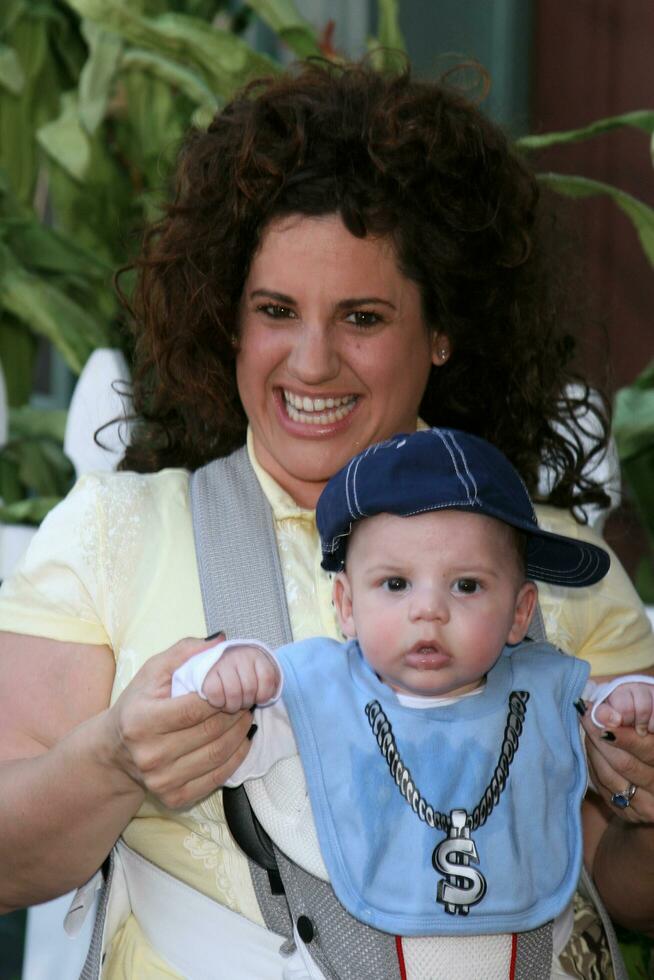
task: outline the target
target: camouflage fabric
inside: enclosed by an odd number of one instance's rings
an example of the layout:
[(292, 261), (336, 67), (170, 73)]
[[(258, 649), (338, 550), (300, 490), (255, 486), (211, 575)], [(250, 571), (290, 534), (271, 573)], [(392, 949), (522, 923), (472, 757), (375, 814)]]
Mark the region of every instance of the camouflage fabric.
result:
[(592, 903), (577, 892), (574, 899), (574, 926), (571, 938), (560, 956), (561, 965), (572, 977), (576, 977), (580, 980), (615, 980), (607, 938), (601, 922)]

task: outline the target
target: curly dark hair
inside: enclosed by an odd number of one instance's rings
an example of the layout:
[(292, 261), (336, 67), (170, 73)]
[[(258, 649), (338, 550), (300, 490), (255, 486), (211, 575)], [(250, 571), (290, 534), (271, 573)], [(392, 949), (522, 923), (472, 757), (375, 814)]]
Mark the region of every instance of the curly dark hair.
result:
[[(134, 262), (138, 275), (132, 306), (135, 362), (132, 393), (138, 420), (121, 468), (148, 471), (171, 465), (195, 468), (244, 444), (246, 420), (236, 388), (234, 336), (238, 333), (238, 305), (251, 260), (270, 219), (296, 213), (311, 216), (339, 214), (353, 236), (386, 235), (392, 239), (401, 271), (420, 286), (426, 324), (449, 338), (452, 354), (448, 364), (432, 370), (420, 411), (426, 423), (460, 428), (489, 439), (509, 457), (536, 498), (539, 466), (545, 462), (555, 475), (547, 499), (558, 506), (609, 501), (601, 489), (582, 475), (590, 456), (602, 452), (607, 439), (606, 409), (570, 371), (575, 341), (562, 322), (562, 308), (537, 182), (524, 160), (513, 150), (501, 129), (447, 82), (414, 81), (408, 68), (385, 74), (366, 63), (342, 65), (312, 60), (277, 78), (256, 80), (217, 114), (206, 132), (192, 131), (181, 153), (174, 202), (166, 208), (163, 219), (147, 231), (140, 257)], [(586, 418), (600, 435), (591, 449), (581, 443), (575, 418)]]

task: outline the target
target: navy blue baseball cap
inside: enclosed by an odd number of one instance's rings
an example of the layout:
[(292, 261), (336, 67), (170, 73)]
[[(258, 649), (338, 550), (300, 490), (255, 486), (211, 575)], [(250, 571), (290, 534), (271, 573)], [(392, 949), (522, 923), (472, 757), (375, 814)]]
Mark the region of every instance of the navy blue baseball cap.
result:
[(344, 569), (348, 537), (356, 521), (382, 513), (409, 516), (428, 511), (452, 509), (488, 515), (515, 527), (527, 537), (526, 577), (558, 585), (577, 587), (590, 585), (604, 578), (611, 560), (606, 550), (585, 541), (548, 532), (539, 527), (530, 498), (522, 479), (506, 457), (486, 440), (454, 429), (432, 428), (397, 436), (385, 442), (376, 444), (356, 456), (329, 480), (318, 501), (316, 514), (322, 547), (322, 567), (330, 572)]

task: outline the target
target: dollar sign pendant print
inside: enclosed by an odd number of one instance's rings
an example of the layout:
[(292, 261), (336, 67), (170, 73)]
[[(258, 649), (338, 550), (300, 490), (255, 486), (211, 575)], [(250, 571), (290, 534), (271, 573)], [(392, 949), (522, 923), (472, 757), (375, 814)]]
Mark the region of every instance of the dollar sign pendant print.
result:
[(445, 906), (445, 911), (453, 915), (467, 915), (471, 906), (481, 901), (486, 892), (486, 881), (481, 872), (470, 866), (470, 860), (478, 864), (479, 858), (474, 841), (470, 837), (470, 832), (467, 826), (467, 812), (462, 809), (451, 810), (450, 819), (451, 825), (448, 837), (439, 843), (433, 853), (432, 862), (435, 869), (443, 875), (445, 880), (438, 882), (437, 901)]

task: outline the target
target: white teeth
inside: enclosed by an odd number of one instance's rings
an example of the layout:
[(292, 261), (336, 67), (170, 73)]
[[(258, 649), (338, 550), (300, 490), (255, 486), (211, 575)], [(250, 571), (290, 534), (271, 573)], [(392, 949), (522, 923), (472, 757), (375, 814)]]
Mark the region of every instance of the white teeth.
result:
[(313, 399), (307, 396), (301, 396), (289, 391), (283, 390), (284, 398), (288, 415), (294, 421), (312, 425), (320, 424), (325, 425), (344, 418), (354, 407), (358, 398), (354, 395), (333, 398), (317, 398)]

